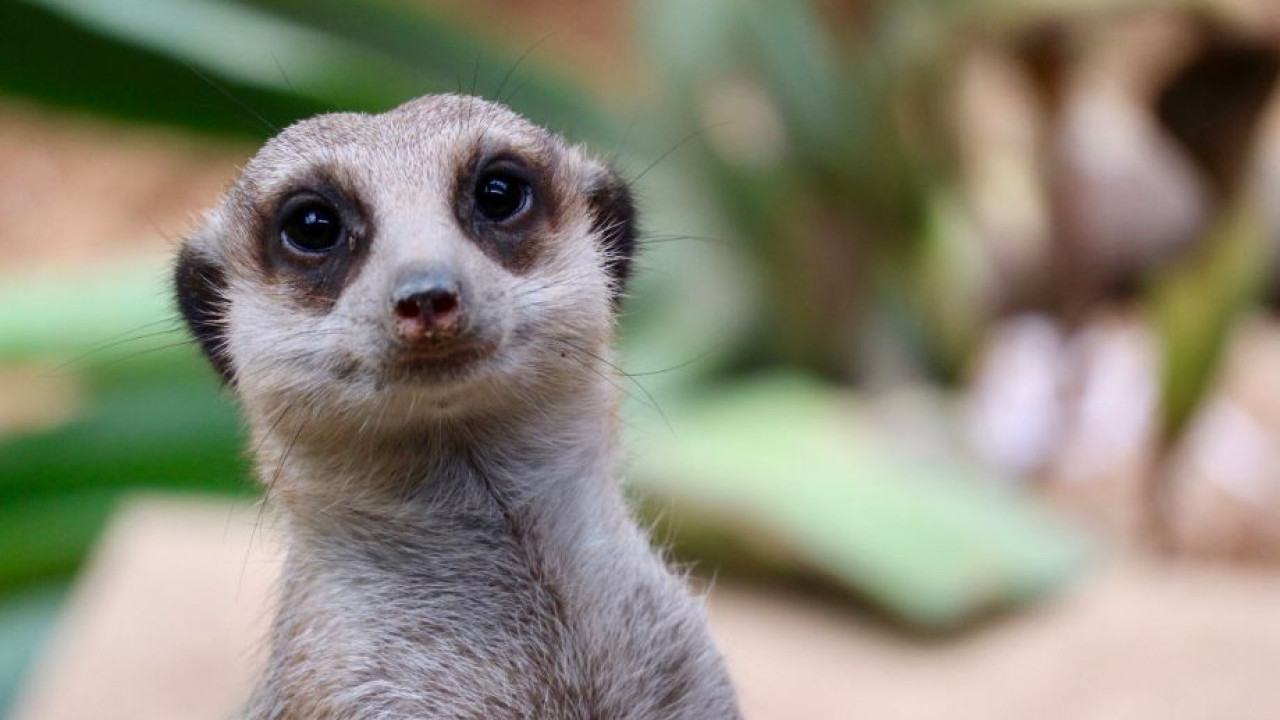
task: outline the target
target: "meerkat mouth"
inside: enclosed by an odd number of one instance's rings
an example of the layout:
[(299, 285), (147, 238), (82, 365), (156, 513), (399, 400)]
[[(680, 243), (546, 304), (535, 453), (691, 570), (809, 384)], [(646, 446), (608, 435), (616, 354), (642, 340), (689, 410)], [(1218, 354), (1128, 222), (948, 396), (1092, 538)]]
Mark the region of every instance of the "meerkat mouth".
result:
[(473, 342), (445, 349), (404, 349), (384, 365), (384, 373), (389, 379), (401, 382), (425, 383), (454, 382), (473, 377), (481, 373), (486, 363), (499, 350), (496, 342)]

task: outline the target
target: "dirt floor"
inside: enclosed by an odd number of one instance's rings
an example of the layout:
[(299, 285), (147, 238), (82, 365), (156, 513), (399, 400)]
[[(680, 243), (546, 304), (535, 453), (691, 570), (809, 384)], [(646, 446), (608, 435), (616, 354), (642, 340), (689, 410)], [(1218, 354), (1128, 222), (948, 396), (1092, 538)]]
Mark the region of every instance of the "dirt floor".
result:
[[(973, 720), (1206, 719), (1280, 718), (1280, 577), (1216, 569), (1121, 563), (1101, 568), (1059, 599), (952, 639), (911, 640), (853, 612), (776, 591), (720, 583), (710, 595), (712, 628), (727, 656), (748, 720), (875, 718)], [(269, 526), (255, 532), (255, 510), (203, 501), (142, 498), (123, 509), (77, 589), (57, 635), (19, 705), (13, 720), (206, 720), (222, 720), (235, 711), (257, 670), (279, 553)]]
[(0, 275), (43, 267), (67, 267), (117, 259), (122, 255), (152, 255), (171, 252), (176, 239), (182, 237), (234, 176), (238, 164), (249, 155), (250, 147), (130, 124), (103, 122), (51, 111), (32, 104), (7, 99), (0, 103)]

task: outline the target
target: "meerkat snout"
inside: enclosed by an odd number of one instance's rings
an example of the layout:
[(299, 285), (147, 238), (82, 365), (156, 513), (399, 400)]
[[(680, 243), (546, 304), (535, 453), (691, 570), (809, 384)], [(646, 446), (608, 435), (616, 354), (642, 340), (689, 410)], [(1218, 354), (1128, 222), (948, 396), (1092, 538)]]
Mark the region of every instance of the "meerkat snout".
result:
[(395, 332), (398, 338), (413, 346), (442, 347), (465, 335), (467, 318), (466, 311), (467, 307), (461, 286), (451, 273), (442, 269), (412, 270), (402, 273), (395, 283), (391, 301)]

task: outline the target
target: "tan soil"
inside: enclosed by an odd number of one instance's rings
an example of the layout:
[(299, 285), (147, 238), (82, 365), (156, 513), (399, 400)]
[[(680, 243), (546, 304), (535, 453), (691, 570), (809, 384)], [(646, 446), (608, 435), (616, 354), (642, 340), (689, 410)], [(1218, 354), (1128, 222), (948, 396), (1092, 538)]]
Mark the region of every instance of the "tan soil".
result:
[(35, 267), (94, 263), (128, 254), (166, 253), (234, 176), (236, 165), (250, 153), (250, 147), (151, 127), (112, 123), (70, 115), (6, 99), (0, 101), (0, 277)]
[[(1280, 663), (1280, 577), (1198, 567), (1126, 563), (1098, 569), (1061, 598), (950, 640), (919, 641), (899, 636), (847, 609), (817, 604), (782, 593), (722, 584), (710, 595), (711, 621), (740, 690), (748, 720), (832, 720), (852, 718), (979, 720), (1097, 720), (1268, 719), (1280, 716), (1280, 685), (1274, 678)], [(206, 720), (230, 718), (256, 674), (279, 553), (269, 528), (260, 529), (250, 550), (257, 514), (249, 508), (188, 501), (144, 499), (124, 508), (80, 583), (54, 643), (13, 718), (17, 720)]]

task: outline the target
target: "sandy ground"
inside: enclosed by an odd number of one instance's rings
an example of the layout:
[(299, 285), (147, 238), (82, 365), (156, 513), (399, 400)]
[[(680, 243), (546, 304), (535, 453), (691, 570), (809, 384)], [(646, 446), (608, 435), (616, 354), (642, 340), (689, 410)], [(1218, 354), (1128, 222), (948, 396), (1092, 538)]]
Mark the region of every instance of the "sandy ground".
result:
[(230, 181), (250, 149), (243, 145), (187, 135), (155, 127), (93, 120), (6, 98), (0, 101), (0, 277), (38, 267), (61, 267), (97, 263), (127, 255), (153, 256), (171, 253), (174, 243), (185, 234)]
[[(948, 640), (909, 640), (851, 611), (778, 592), (720, 583), (710, 599), (712, 628), (726, 654), (749, 720), (868, 718), (1020, 720), (1280, 718), (1280, 577), (1216, 569), (1123, 563), (1100, 569), (1058, 600)], [(253, 531), (258, 517), (253, 509), (200, 501), (142, 498), (124, 507), (77, 588), (61, 626), (20, 703), (13, 720), (222, 720), (230, 716), (248, 691), (256, 670), (280, 551), (268, 527)]]

